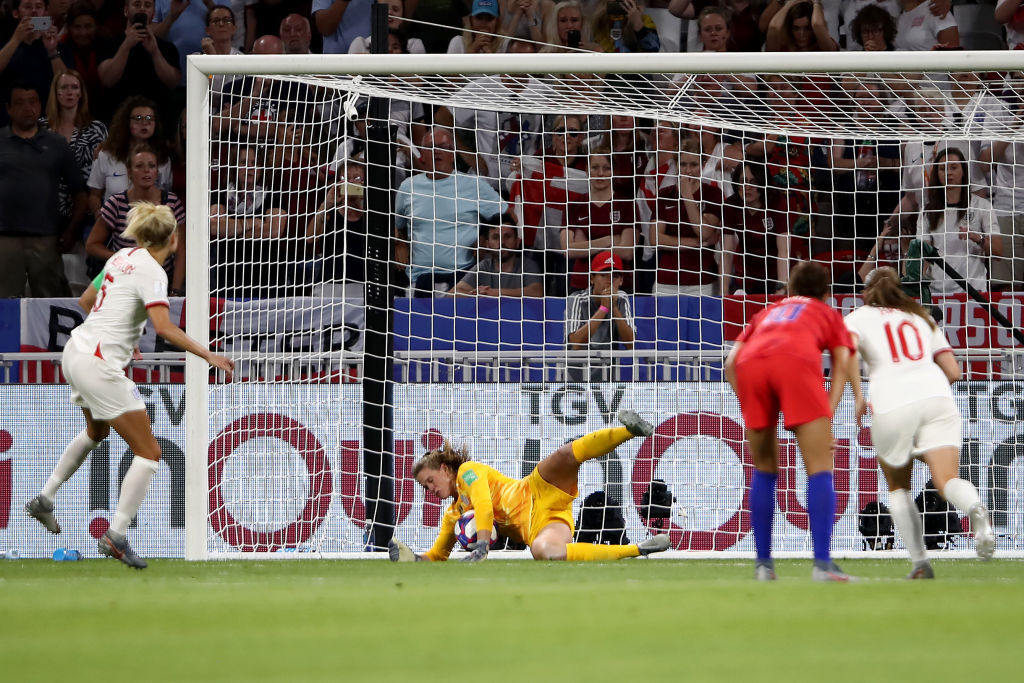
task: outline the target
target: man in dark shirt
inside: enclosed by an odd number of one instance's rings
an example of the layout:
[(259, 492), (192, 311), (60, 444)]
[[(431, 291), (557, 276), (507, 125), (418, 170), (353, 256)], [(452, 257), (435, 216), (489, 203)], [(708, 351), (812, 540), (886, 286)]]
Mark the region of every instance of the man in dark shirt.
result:
[(173, 92), (180, 82), (179, 55), (174, 45), (154, 35), (149, 27), (155, 13), (154, 0), (127, 0), (124, 10), (127, 19), (126, 34), (119, 40), (115, 40), (101, 56), (102, 61), (98, 65), (99, 78), (106, 91), (107, 110), (102, 113), (107, 121), (114, 108), (128, 96), (141, 95), (156, 102), (163, 121), (176, 121)]
[(533, 258), (523, 253), (517, 227), (513, 218), (507, 214), (502, 214), (500, 223), (486, 225), (481, 228), (481, 236), (479, 244), (481, 255), (477, 264), (456, 284), (456, 295), (464, 295), (524, 297), (540, 297), (544, 295), (542, 270)]
[[(70, 295), (61, 257), (61, 240), (68, 246), (75, 239), (86, 209), (85, 183), (70, 148), (62, 136), (40, 129), (38, 121), (42, 110), (37, 91), (28, 82), (14, 82), (8, 94), (6, 106), (12, 125), (0, 129), (0, 297), (19, 297), (24, 295), (26, 280), (34, 297), (65, 297)], [(58, 188), (61, 180), (67, 185), (75, 199), (68, 225), (62, 225), (59, 215)]]

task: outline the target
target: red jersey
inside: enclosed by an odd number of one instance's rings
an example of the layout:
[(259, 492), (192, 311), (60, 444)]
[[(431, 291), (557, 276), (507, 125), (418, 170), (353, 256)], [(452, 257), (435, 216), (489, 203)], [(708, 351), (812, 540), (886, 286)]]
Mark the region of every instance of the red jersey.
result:
[(648, 160), (646, 152), (638, 151), (627, 151), (615, 152), (611, 154), (613, 178), (613, 190), (616, 195), (633, 199), (637, 194), (644, 170), (647, 166)]
[(787, 223), (785, 214), (771, 209), (755, 209), (745, 208), (741, 197), (733, 194), (723, 207), (722, 218), (723, 230), (734, 235), (737, 239), (733, 264), (733, 273), (738, 285), (749, 294), (765, 292), (767, 280), (775, 281), (778, 275), (777, 267), (778, 249), (777, 236), (787, 234)]
[[(590, 202), (574, 202), (568, 206), (567, 226), (569, 230), (582, 231), (588, 240), (593, 241), (604, 237), (621, 235), (624, 231), (635, 229), (634, 202), (615, 198), (611, 201), (602, 203)], [(591, 258), (572, 259), (570, 289), (586, 289), (590, 286), (589, 273)], [(623, 265), (628, 269), (632, 269), (632, 262)]]
[[(719, 248), (701, 246), (659, 247), (657, 282), (668, 285), (689, 286), (711, 284), (717, 280), (718, 267), (714, 257)], [(666, 223), (667, 232), (681, 238), (701, 239), (701, 226), (692, 224), (675, 187), (673, 187), (670, 194), (663, 194), (658, 198), (656, 220)], [(709, 213), (721, 219), (722, 201), (721, 191), (706, 183), (701, 183), (698, 201), (702, 216)]]
[(820, 363), (821, 352), (841, 346), (854, 350), (852, 340), (841, 316), (837, 311), (818, 299), (800, 296), (791, 296), (769, 306), (754, 317), (736, 340), (745, 344), (741, 352), (742, 359), (764, 358), (782, 354)]

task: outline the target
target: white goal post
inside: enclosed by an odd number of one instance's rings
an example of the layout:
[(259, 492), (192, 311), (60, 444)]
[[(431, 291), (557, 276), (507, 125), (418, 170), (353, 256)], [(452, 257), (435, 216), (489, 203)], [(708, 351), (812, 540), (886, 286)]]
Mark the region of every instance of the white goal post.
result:
[[(745, 493), (750, 473), (736, 400), (719, 373), (730, 340), (799, 258), (814, 257), (832, 270), (840, 309), (856, 305), (858, 274), (885, 254), (941, 310), (967, 374), (955, 392), (966, 422), (963, 469), (996, 514), (998, 556), (1024, 556), (1024, 446), (1016, 339), (995, 315), (1020, 328), (1024, 265), (1024, 52), (936, 52), (193, 56), (188, 59), (186, 332), (234, 357), (239, 368), (235, 383), (214, 383), (203, 360), (186, 359), (186, 558), (361, 557), (393, 533), (421, 551), (434, 541), (440, 509), (408, 475), (413, 459), (444, 438), (469, 444), (475, 458), (517, 477), (560, 443), (614, 420), (615, 407), (633, 407), (657, 425), (658, 435), (583, 468), (574, 519), (586, 494), (602, 490), (623, 515), (624, 533), (635, 542), (658, 527), (641, 503), (653, 480), (664, 480), (673, 499), (664, 521), (679, 556), (749, 557), (753, 548)], [(635, 341), (589, 353), (567, 342), (572, 290), (590, 286), (598, 253), (609, 248), (622, 260)], [(864, 504), (887, 496), (866, 433), (857, 430), (848, 402), (838, 411), (836, 554), (891, 556), (892, 550), (865, 549), (857, 518)], [(496, 246), (506, 226), (538, 266), (539, 296), (527, 294), (525, 273), (516, 298), (494, 297), (475, 271), (493, 222)], [(961, 255), (947, 246), (958, 234), (930, 218), (935, 162), (957, 151), (971, 186), (964, 194), (964, 234), (983, 245)], [(799, 455), (786, 441), (775, 535), (783, 554), (810, 556)], [(385, 442), (392, 445), (369, 473), (363, 466), (363, 367), (386, 354)], [(422, 155), (451, 153), (473, 196), (424, 195)], [(762, 257), (728, 216), (743, 215), (746, 172), (758, 179), (766, 226), (785, 223), (785, 229), (761, 230)], [(612, 190), (610, 234), (590, 233), (604, 186), (594, 183), (601, 155), (628, 191)], [(365, 310), (383, 295), (396, 349), (362, 346)], [(478, 214), (479, 225), (460, 215), (450, 221), (455, 243), (421, 240), (416, 225), (468, 207)], [(631, 121), (633, 166), (624, 176), (616, 158), (614, 116)], [(390, 255), (375, 265), (372, 253), (374, 225), (386, 227)], [(908, 242), (937, 244), (938, 260), (924, 263), (905, 248)], [(372, 148), (375, 123), (386, 128), (387, 161), (374, 160)], [(503, 148), (500, 112), (516, 112), (515, 140)], [(390, 282), (373, 295), (360, 285), (382, 268)], [(945, 553), (967, 555), (974, 543), (965, 534)], [(552, 138), (575, 133), (579, 139), (572, 154)], [(544, 155), (561, 149), (557, 178)], [(698, 166), (697, 178), (682, 170), (688, 154)], [(436, 296), (418, 297), (425, 274)], [(439, 129), (452, 131), (453, 145), (441, 145)], [(383, 115), (366, 98), (389, 100)], [(877, 234), (894, 227), (893, 245)], [(917, 471), (915, 496), (928, 477)], [(668, 129), (674, 149), (657, 139)]]

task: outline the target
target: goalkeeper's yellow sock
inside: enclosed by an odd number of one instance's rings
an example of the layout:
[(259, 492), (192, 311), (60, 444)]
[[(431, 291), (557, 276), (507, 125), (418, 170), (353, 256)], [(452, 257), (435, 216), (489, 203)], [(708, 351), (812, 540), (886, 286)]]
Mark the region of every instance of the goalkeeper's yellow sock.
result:
[(572, 445), (573, 455), (576, 461), (580, 463), (610, 453), (619, 445), (633, 438), (633, 434), (624, 426), (617, 426), (598, 430), (587, 434), (573, 441)]
[(634, 544), (628, 545), (602, 545), (587, 543), (571, 543), (566, 546), (567, 551), (566, 556), (566, 561), (590, 561), (615, 560), (632, 557), (638, 557), (640, 553), (638, 546)]

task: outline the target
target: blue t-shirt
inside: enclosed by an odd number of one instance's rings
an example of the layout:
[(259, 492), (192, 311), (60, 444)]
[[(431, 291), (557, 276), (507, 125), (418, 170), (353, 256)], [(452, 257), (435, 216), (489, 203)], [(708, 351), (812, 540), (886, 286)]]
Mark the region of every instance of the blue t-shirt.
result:
[[(371, 11), (373, 0), (351, 0), (348, 4), (335, 32), (331, 35), (325, 35), (323, 39), (323, 54), (347, 54), (352, 41), (358, 37), (371, 35)], [(330, 8), (335, 0), (313, 0), (311, 13), (315, 16), (316, 12)]]
[(456, 172), (435, 181), (422, 172), (408, 178), (399, 186), (396, 201), (396, 227), (408, 235), (411, 242), (409, 277), (411, 281), (428, 272), (451, 272), (470, 267), (473, 262), (472, 248), (478, 240), (481, 216), (490, 219), (506, 211), (507, 205), (484, 177)]
[[(208, 11), (203, 2), (191, 2), (171, 26), (164, 39), (175, 45), (179, 54), (179, 67), (181, 71), (181, 85), (186, 85), (186, 62), (188, 56), (201, 51), (201, 43), (206, 34), (206, 18)], [(171, 0), (156, 0), (154, 22), (162, 22), (171, 12)], [(215, 5), (230, 6), (230, 0), (213, 0)], [(242, 30), (241, 22), (236, 22), (237, 30)]]

